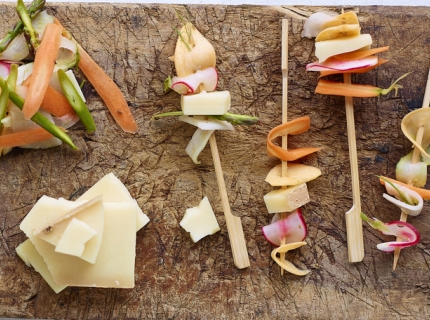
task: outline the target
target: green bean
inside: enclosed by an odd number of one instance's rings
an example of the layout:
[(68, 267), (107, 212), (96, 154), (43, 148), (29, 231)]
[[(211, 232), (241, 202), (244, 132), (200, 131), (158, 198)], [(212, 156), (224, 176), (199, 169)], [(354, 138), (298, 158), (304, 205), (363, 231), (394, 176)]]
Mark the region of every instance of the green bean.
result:
[(96, 126), (94, 121), (89, 111), (87, 106), (79, 94), (77, 90), (63, 69), (59, 69), (57, 73), (63, 92), (65, 96), (87, 130), (90, 134), (96, 130)]
[(4, 119), (5, 116), (7, 111), (7, 107), (9, 99), (9, 92), (7, 83), (5, 83), (1, 88), (2, 90), (0, 96), (0, 130), (4, 126), (2, 125), (1, 120)]

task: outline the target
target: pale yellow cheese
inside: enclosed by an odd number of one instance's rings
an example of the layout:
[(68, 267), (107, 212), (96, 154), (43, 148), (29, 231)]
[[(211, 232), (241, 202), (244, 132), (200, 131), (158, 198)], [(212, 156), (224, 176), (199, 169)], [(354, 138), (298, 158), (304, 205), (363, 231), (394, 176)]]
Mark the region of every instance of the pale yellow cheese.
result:
[[(27, 230), (26, 234), (29, 238), (30, 234), (54, 246), (56, 246), (64, 231), (72, 219), (76, 218), (84, 222), (98, 233), (93, 238), (86, 243), (84, 251), (80, 258), (91, 263), (95, 263), (97, 256), (99, 252), (102, 240), (104, 228), (104, 208), (100, 198), (92, 200), (92, 204), (88, 206), (82, 202), (74, 202), (63, 199), (56, 199), (46, 196), (42, 196), (32, 209), (23, 220), (20, 227), (23, 231)], [(75, 211), (82, 205), (85, 207), (81, 210)]]
[(60, 285), (121, 288), (134, 288), (134, 282), (135, 251), (136, 241), (136, 224), (137, 206), (133, 201), (119, 203), (104, 203), (104, 229), (101, 247), (95, 263), (91, 264), (77, 257), (76, 257), (55, 252), (55, 247), (49, 243), (33, 235), (31, 225), (29, 228), (27, 223), (21, 225), (22, 229), (30, 239), (39, 253), (44, 259), (51, 274), (55, 282)]
[(214, 213), (207, 197), (205, 196), (201, 201), (198, 207), (188, 208), (180, 224), (187, 232), (189, 232), (193, 242), (196, 242), (208, 235), (211, 235), (220, 230), (219, 225), (217, 221)]
[(57, 293), (61, 292), (65, 288), (68, 286), (64, 285), (58, 285), (53, 279), (42, 256), (38, 252), (35, 248), (31, 241), (28, 239), (19, 245), (16, 249), (16, 251), (19, 256), (28, 266), (32, 266), (35, 270), (37, 272), (41, 275), (51, 288)]
[(291, 186), (296, 185), (313, 180), (321, 175), (321, 170), (315, 167), (298, 163), (288, 162), (288, 166), (287, 175), (285, 176), (282, 175), (282, 163), (279, 164), (272, 168), (267, 175), (265, 181), (273, 186)]
[(142, 211), (135, 200), (131, 196), (129, 192), (125, 186), (112, 172), (106, 175), (95, 184), (80, 197), (76, 201), (89, 200), (101, 194), (103, 198), (103, 202), (119, 202), (132, 201), (136, 205), (137, 209), (137, 219), (136, 226), (138, 231), (149, 222), (149, 218)]
[(226, 113), (230, 108), (231, 104), (231, 97), (229, 91), (215, 91), (211, 92), (202, 92), (198, 94), (190, 95), (181, 95), (181, 107), (184, 115), (222, 115)]
[(330, 57), (336, 55), (357, 50), (372, 44), (372, 39), (370, 34), (361, 34), (361, 35), (350, 37), (343, 37), (332, 40), (322, 41), (315, 43), (315, 55), (319, 60), (320, 63), (325, 61)]
[(60, 238), (55, 248), (55, 251), (61, 253), (81, 257), (84, 252), (86, 243), (93, 238), (98, 232), (92, 228), (84, 222), (75, 218), (73, 218), (69, 223)]
[(307, 189), (306, 182), (295, 186), (283, 189), (274, 190), (270, 192), (263, 197), (268, 212), (271, 213), (290, 212), (302, 206), (310, 201), (309, 195)]

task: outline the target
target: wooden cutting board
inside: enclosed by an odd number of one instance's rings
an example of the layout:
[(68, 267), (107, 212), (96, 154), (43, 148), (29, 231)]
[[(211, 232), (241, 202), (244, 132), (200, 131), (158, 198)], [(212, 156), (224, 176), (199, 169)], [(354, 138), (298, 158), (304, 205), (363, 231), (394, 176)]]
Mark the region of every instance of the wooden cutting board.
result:
[[(348, 263), (344, 214), (352, 206), (352, 199), (344, 101), (342, 97), (322, 96), (314, 93), (318, 74), (305, 72), (305, 65), (314, 60), (314, 41), (300, 37), (304, 20), (312, 12), (323, 10), (317, 7), (197, 6), (186, 6), (190, 19), (215, 47), (220, 80), (219, 89), (232, 91), (232, 112), (259, 116), (261, 123), (252, 127), (236, 127), (235, 132), (216, 132), (232, 212), (242, 219), (251, 266), (241, 271), (234, 266), (209, 147), (202, 152), (200, 165), (195, 165), (184, 152), (195, 128), (174, 118), (151, 121), (151, 116), (159, 112), (179, 110), (179, 96), (173, 92), (163, 94), (163, 80), (174, 73), (173, 65), (167, 58), (173, 54), (177, 36), (173, 28), (180, 25), (172, 5), (51, 4), (48, 8), (69, 30), (123, 90), (139, 126), (139, 132), (134, 135), (122, 133), (89, 83), (85, 83), (83, 89), (97, 124), (97, 132), (90, 136), (79, 123), (69, 131), (80, 150), (75, 152), (66, 146), (45, 150), (25, 150), (17, 148), (0, 160), (0, 317), (75, 319), (93, 318), (196, 319), (271, 319), (275, 318), (322, 319), (427, 319), (430, 313), (429, 246), (430, 241), (429, 206), (427, 202), (421, 216), (408, 219), (422, 234), (420, 245), (402, 251), (396, 272), (391, 271), (393, 256), (376, 250), (376, 244), (394, 239), (364, 226), (365, 257), (362, 263)], [(122, 180), (152, 221), (137, 234), (135, 289), (68, 288), (56, 295), (35, 271), (25, 265), (15, 253), (15, 248), (26, 239), (18, 226), (40, 196), (46, 195), (74, 200), (104, 175), (112, 171)], [(401, 118), (411, 110), (421, 107), (430, 60), (430, 7), (354, 7), (361, 20), (362, 33), (371, 33), (375, 47), (389, 45), (391, 50), (381, 55), (388, 63), (364, 75), (353, 76), (353, 82), (388, 87), (394, 79), (407, 72), (413, 71), (402, 83), (403, 87), (398, 96), (354, 100), (358, 155), (363, 212), (385, 221), (398, 220), (400, 211), (381, 197), (384, 191), (375, 175), (395, 176), (395, 165), (412, 147), (400, 130)], [(267, 131), (281, 123), (281, 21), (289, 18), (289, 119), (309, 114), (312, 126), (309, 132), (289, 138), (289, 147), (309, 146), (322, 147), (321, 151), (305, 158), (302, 162), (322, 168), (322, 176), (308, 184), (311, 202), (302, 208), (309, 230), (306, 246), (287, 255), (296, 266), (312, 270), (306, 277), (298, 277), (287, 273), (281, 276), (279, 268), (270, 258), (271, 246), (263, 238), (261, 228), (272, 220), (265, 208), (262, 196), (274, 188), (264, 182), (266, 174), (279, 161), (266, 155), (265, 147)], [(197, 205), (204, 196), (209, 197), (222, 230), (194, 244), (179, 224), (186, 209)], [(2, 4), (0, 27), (3, 35), (16, 18), (13, 4)], [(342, 8), (323, 8), (328, 11), (339, 13)]]

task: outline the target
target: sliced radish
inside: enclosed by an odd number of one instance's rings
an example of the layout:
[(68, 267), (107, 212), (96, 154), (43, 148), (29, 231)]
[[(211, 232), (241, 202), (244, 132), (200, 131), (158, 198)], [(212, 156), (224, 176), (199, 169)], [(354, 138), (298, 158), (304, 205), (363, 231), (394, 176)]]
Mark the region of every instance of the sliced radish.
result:
[(380, 231), (386, 235), (392, 235), (402, 239), (402, 241), (393, 241), (389, 242), (381, 243), (377, 245), (377, 249), (378, 249), (384, 252), (393, 252), (397, 248), (404, 248), (412, 246), (418, 244), (420, 240), (420, 234), (418, 230), (413, 226), (409, 223), (400, 221), (396, 221), (385, 223), (375, 218), (371, 219), (362, 213), (361, 214), (361, 218), (369, 224), (373, 228)]
[(375, 66), (378, 62), (378, 58), (375, 56), (370, 56), (361, 59), (355, 60), (340, 60), (332, 58), (325, 61), (321, 63), (317, 62), (309, 63), (306, 67), (306, 71), (328, 71), (335, 70), (339, 71), (352, 70), (361, 68)]
[(300, 242), (306, 238), (307, 234), (307, 227), (301, 212), (301, 209), (299, 208), (290, 213), (287, 217), (283, 219), (279, 219), (279, 216), (275, 215), (272, 221), (272, 223), (266, 226), (262, 227), (262, 231), (263, 235), (268, 242), (275, 246), (280, 246), (282, 238), (285, 238), (285, 243), (289, 243)]
[(218, 75), (216, 70), (214, 67), (210, 67), (203, 70), (199, 70), (194, 73), (189, 75), (185, 77), (173, 77), (171, 87), (173, 90), (182, 95), (185, 95), (195, 93), (201, 84), (203, 85), (205, 91), (210, 92), (215, 90), (218, 82)]
[(10, 72), (10, 66), (11, 64), (4, 61), (0, 61), (0, 76), (6, 79), (8, 76)]
[(203, 130), (234, 130), (234, 128), (232, 124), (226, 121), (222, 121), (217, 119), (205, 116), (191, 116), (181, 115), (183, 116), (179, 116), (179, 120), (188, 123), (197, 127)]

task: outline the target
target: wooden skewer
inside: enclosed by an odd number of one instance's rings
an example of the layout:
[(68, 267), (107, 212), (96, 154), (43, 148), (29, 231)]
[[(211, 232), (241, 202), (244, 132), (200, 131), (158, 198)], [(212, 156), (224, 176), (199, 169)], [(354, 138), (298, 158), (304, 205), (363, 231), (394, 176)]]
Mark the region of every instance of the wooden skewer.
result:
[[(428, 77), (422, 107), (423, 108), (429, 107), (430, 103), (430, 68), (429, 70)], [(424, 133), (424, 128), (425, 127), (421, 126), (417, 129), (416, 139), (415, 140), (419, 146), (422, 142), (423, 137)], [(417, 163), (419, 160), (420, 155), (420, 151), (418, 148), (414, 148), (414, 149), (411, 161), (412, 164)], [(395, 270), (397, 265), (401, 249), (400, 248), (396, 248), (394, 252), (393, 268), (393, 272)], [(400, 221), (406, 222), (407, 220), (407, 214), (406, 214), (402, 211), (400, 219)], [(402, 241), (402, 239), (397, 237), (396, 241)]]
[(239, 217), (234, 216), (231, 212), (222, 169), (217, 144), (216, 142), (215, 131), (209, 139), (218, 185), (222, 204), (232, 251), (234, 263), (239, 270), (250, 266), (250, 264), (241, 221)]
[[(360, 217), (361, 209), (360, 191), (359, 182), (358, 166), (356, 144), (353, 101), (352, 97), (345, 97), (345, 102), (347, 125), (348, 140), (350, 161), (353, 201), (353, 206), (346, 214), (346, 224), (347, 234), (348, 254), (349, 262), (359, 262), (363, 260), (364, 256), (364, 248), (363, 239), (362, 222)], [(351, 74), (345, 72), (344, 77), (344, 83), (351, 83)]]
[[(282, 47), (281, 52), (282, 56), (281, 58), (282, 80), (282, 123), (286, 123), (288, 120), (287, 114), (288, 104), (288, 20), (283, 18), (282, 23), (282, 34), (281, 45)], [(286, 177), (288, 169), (287, 161), (282, 161), (282, 169), (281, 173), (282, 177)], [(287, 134), (282, 137), (282, 148), (287, 149)], [(280, 253), (280, 259), (281, 261), (285, 260), (285, 253)], [(283, 212), (285, 213), (281, 213), (281, 219), (284, 219), (288, 213)], [(280, 246), (285, 245), (285, 238), (282, 238)], [(284, 270), (285, 269), (281, 268), (281, 275), (284, 275)], [(287, 188), (285, 186), (281, 188)]]

